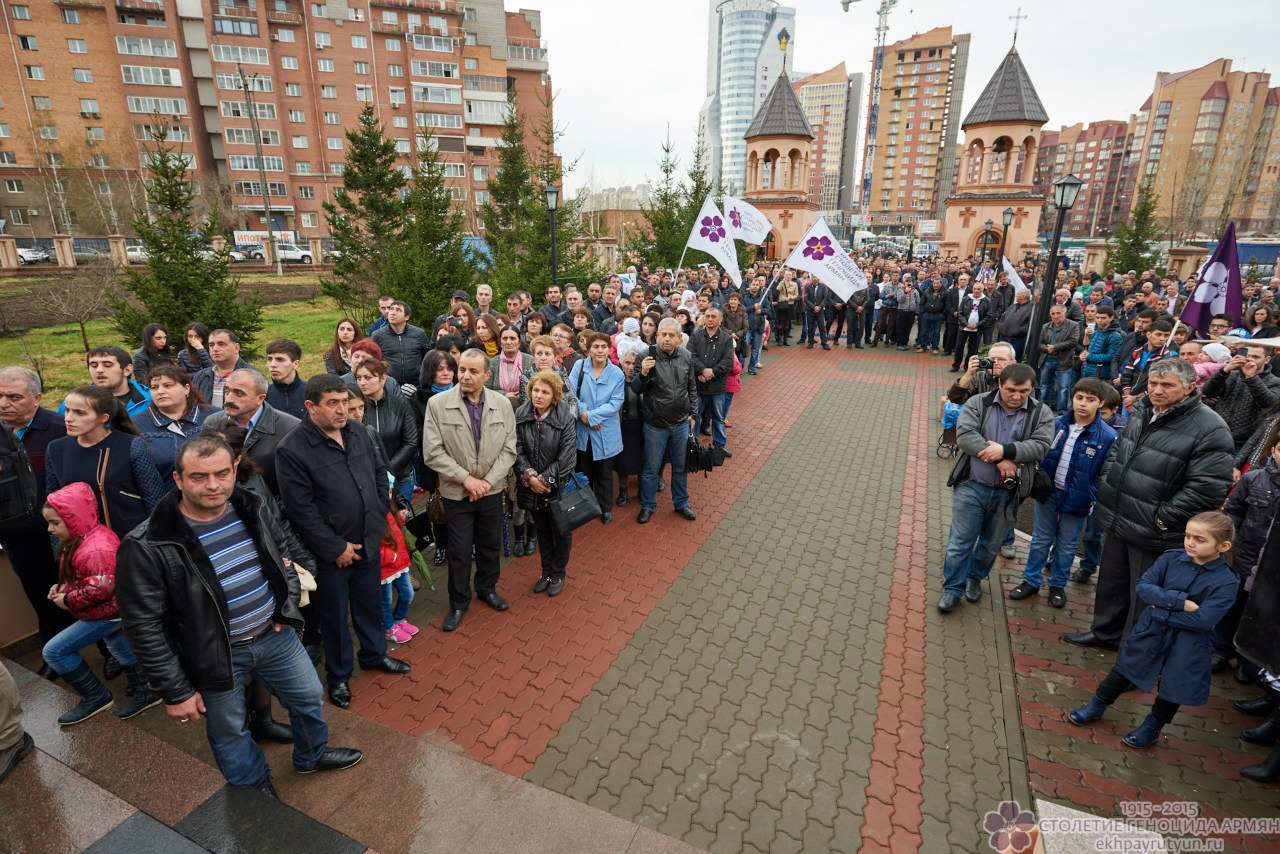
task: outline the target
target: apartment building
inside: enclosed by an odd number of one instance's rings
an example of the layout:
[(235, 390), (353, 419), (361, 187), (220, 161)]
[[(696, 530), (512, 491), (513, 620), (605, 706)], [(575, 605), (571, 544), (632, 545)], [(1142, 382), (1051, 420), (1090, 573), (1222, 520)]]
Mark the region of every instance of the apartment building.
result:
[(86, 235), (125, 230), (140, 191), (141, 166), (155, 128), (163, 125), (188, 160), (201, 194), (219, 193), (243, 229), (293, 229), (302, 238), (327, 234), (321, 205), (341, 186), (347, 146), (346, 134), (365, 105), (372, 103), (406, 170), (415, 162), (420, 128), (430, 128), (445, 162), (446, 177), (474, 232), (480, 232), (476, 210), (487, 201), (486, 183), (496, 163), (496, 148), (511, 89), (531, 131), (548, 116), (550, 82), (538, 11), (505, 12), (501, 0), (334, 0), (301, 3), (293, 0), (56, 0), (4, 5), (4, 35), (10, 42), (12, 63), (0, 63), (0, 209), (9, 234), (40, 237), (62, 232)]
[(852, 213), (857, 192), (855, 176), (857, 165), (858, 131), (863, 86), (861, 74), (848, 74), (843, 62), (826, 71), (792, 79), (792, 85), (815, 136), (810, 152), (810, 194), (819, 207), (819, 212), (839, 237), (847, 237), (848, 228), (847, 214)]
[[(1041, 131), (1035, 181), (1035, 188), (1049, 198), (1055, 181), (1072, 173), (1085, 182), (1075, 203), (1064, 224), (1064, 237), (1110, 237), (1116, 224), (1127, 219), (1132, 199), (1125, 182), (1125, 161), (1129, 121), (1104, 120), (1085, 125), (1080, 123), (1054, 131)], [(1047, 202), (1041, 215), (1038, 231), (1042, 234), (1052, 231), (1057, 214)]]

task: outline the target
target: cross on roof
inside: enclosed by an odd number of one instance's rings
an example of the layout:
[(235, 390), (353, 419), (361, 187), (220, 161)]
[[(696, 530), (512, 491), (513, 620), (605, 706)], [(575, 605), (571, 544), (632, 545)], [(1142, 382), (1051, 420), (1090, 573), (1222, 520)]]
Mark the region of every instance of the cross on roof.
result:
[(1021, 20), (1026, 20), (1029, 16), (1021, 13), (1021, 7), (1018, 7), (1014, 16), (1010, 16), (1009, 19), (1015, 21), (1015, 26), (1013, 38), (1013, 44), (1016, 48), (1016, 41)]
[(793, 215), (789, 210), (785, 210), (779, 215), (779, 219), (785, 229), (788, 226), (791, 219), (792, 219)]

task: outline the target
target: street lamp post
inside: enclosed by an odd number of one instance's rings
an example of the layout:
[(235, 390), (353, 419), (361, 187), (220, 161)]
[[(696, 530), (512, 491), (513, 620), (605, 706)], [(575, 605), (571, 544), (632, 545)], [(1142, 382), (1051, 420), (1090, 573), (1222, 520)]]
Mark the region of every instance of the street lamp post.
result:
[(558, 204), (559, 188), (553, 184), (548, 184), (545, 189), (545, 198), (550, 220), (551, 283), (553, 287), (558, 286), (557, 275), (556, 215)]
[(1005, 209), (1002, 213), (1003, 230), (1000, 245), (1000, 267), (1003, 268), (1004, 261), (1007, 245), (1007, 236), (1015, 215), (1014, 209), (1010, 207)]
[(1072, 173), (1054, 183), (1053, 201), (1057, 214), (1045, 279), (1042, 286), (1039, 301), (1033, 309), (1032, 320), (1024, 353), (1025, 361), (1034, 367), (1037, 354), (1041, 329), (1051, 302), (1057, 274), (1059, 249), (1066, 213), (1074, 206), (1083, 185), (1082, 181)]

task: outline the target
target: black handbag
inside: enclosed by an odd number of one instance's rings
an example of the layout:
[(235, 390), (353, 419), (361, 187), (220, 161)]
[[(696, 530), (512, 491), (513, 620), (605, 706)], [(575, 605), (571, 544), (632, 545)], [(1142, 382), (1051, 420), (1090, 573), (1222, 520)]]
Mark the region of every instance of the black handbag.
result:
[(566, 536), (576, 529), (601, 515), (601, 509), (592, 489), (588, 488), (586, 477), (578, 473), (571, 482), (573, 488), (548, 501), (548, 510), (554, 530), (558, 536)]
[(1047, 473), (1037, 465), (1035, 472), (1029, 497), (1035, 500), (1040, 501), (1046, 499), (1052, 494), (1054, 487), (1053, 481)]

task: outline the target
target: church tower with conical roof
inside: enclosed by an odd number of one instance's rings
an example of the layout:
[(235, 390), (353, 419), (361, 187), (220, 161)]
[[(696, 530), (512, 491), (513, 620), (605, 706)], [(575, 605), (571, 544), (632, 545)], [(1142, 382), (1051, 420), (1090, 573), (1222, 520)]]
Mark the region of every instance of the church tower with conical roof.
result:
[(816, 218), (818, 206), (810, 191), (810, 148), (815, 135), (785, 70), (778, 77), (744, 135), (747, 145), (747, 166), (744, 198), (769, 217), (774, 227), (764, 246), (766, 257), (773, 259), (785, 258)]
[[(1014, 263), (1039, 248), (1036, 231), (1045, 196), (1034, 188), (1040, 129), (1049, 119), (1015, 47), (1010, 49), (961, 125), (965, 133), (955, 190), (945, 203), (946, 217), (940, 249), (944, 256), (991, 258), (999, 271), (1001, 246)], [(1011, 207), (1015, 215), (1006, 235), (1003, 223), (1003, 212)]]

